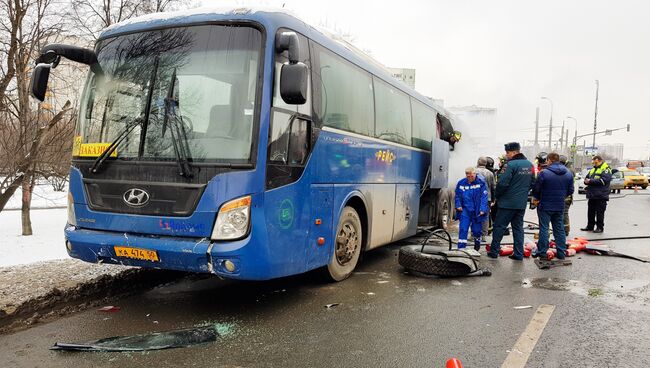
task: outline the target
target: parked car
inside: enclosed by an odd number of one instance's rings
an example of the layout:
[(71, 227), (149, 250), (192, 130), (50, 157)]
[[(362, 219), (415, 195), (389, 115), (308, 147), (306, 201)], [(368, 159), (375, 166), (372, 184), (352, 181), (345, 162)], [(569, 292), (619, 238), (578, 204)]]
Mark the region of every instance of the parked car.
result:
[(615, 169), (611, 171), (613, 171), (612, 178), (610, 184), (610, 188), (612, 193), (620, 193), (622, 188), (623, 190), (625, 187), (625, 179), (623, 174), (624, 173), (620, 171)]
[[(613, 172), (612, 177), (610, 184), (610, 188), (613, 193), (620, 193), (621, 189), (625, 189), (625, 180), (623, 172), (614, 168), (612, 171)], [(581, 178), (578, 182), (578, 193), (583, 195), (586, 191), (586, 186), (583, 179), (586, 175), (590, 169), (585, 169), (579, 174)], [(575, 176), (578, 177), (578, 174)]]
[(643, 167), (638, 169), (638, 171), (642, 174), (649, 180), (650, 180), (650, 167)]
[(584, 179), (589, 171), (591, 169), (583, 169), (583, 170), (575, 174), (575, 179), (578, 183), (578, 189), (577, 189), (579, 194), (585, 194), (585, 191), (586, 187), (584, 183)]
[(643, 190), (647, 188), (649, 182), (647, 177), (635, 170), (621, 170), (624, 176), (625, 181), (624, 182), (624, 188), (632, 188), (640, 186)]

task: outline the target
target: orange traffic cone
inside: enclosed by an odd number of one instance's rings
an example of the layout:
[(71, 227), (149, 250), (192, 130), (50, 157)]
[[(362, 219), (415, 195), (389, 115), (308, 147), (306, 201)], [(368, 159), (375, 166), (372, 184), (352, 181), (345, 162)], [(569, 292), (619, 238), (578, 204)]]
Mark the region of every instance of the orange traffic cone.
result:
[(460, 361), (456, 358), (450, 358), (446, 363), (446, 368), (462, 368), (462, 365)]

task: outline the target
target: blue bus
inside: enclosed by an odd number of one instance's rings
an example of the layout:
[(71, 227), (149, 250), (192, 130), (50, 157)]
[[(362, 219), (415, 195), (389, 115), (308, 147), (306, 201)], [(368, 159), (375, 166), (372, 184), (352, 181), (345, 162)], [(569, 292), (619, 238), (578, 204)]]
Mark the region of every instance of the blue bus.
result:
[[(446, 184), (433, 185), (447, 168), (442, 137), (449, 135), (451, 125), (445, 113), (426, 98), (392, 77), (385, 69), (343, 41), (325, 33), (284, 12), (238, 9), (224, 12), (200, 10), (150, 15), (116, 24), (103, 31), (93, 50), (55, 43), (44, 47), (32, 75), (32, 96), (43, 101), (50, 72), (63, 58), (89, 65), (75, 132), (69, 191), (69, 213), (65, 233), (68, 255), (86, 261), (217, 274), (230, 279), (261, 280), (287, 276), (319, 268), (337, 282), (351, 275), (362, 252), (414, 235), (420, 225), (446, 226), (452, 209)], [(433, 147), (443, 147), (440, 155), (431, 153)]]

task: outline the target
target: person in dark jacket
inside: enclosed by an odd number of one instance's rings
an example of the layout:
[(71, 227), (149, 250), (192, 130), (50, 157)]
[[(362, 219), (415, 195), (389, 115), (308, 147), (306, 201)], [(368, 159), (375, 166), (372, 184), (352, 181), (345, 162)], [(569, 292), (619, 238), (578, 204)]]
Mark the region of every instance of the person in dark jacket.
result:
[(514, 242), (514, 252), (509, 258), (516, 260), (523, 260), (523, 245), (524, 239), (523, 224), (523, 220), (528, 200), (528, 196), (533, 180), (533, 165), (520, 151), (520, 144), (515, 142), (505, 144), (506, 156), (508, 160), (504, 173), (498, 176), (495, 193), (496, 202), (498, 208), (494, 225), (491, 246), (488, 256), (492, 258), (497, 258), (499, 254), (501, 241), (509, 223), (513, 226), (512, 227)]
[(477, 175), (473, 167), (470, 167), (465, 170), (466, 178), (461, 179), (457, 184), (455, 192), (455, 206), (460, 218), (458, 248), (461, 249), (466, 248), (468, 231), (471, 227), (472, 234), (474, 238), (474, 249), (478, 251), (480, 246), (482, 231), (482, 225), (487, 216), (488, 208), (488, 190), (485, 181)]
[[(564, 217), (564, 224), (565, 234), (568, 238), (570, 231), (570, 223), (569, 210), (573, 202), (573, 193), (565, 198)], [(572, 170), (570, 162), (568, 160), (567, 156), (563, 155), (560, 155), (560, 163), (564, 165), (571, 173), (575, 181), (575, 172)]]
[(539, 228), (538, 255), (545, 256), (549, 246), (549, 221), (552, 225), (553, 233), (555, 239), (558, 259), (564, 259), (566, 250), (566, 237), (563, 220), (565, 203), (565, 198), (573, 193), (574, 189), (573, 175), (566, 167), (559, 162), (559, 155), (553, 152), (547, 155), (548, 166), (539, 173), (532, 192), (533, 200), (537, 205), (537, 209), (539, 222)]
[(603, 160), (601, 156), (595, 155), (592, 160), (593, 167), (588, 173), (583, 181), (586, 186), (586, 196), (588, 200), (588, 219), (587, 226), (580, 229), (583, 231), (592, 231), (595, 233), (602, 233), (604, 230), (604, 216), (610, 192), (610, 184), (612, 176), (612, 172), (608, 165)]
[(493, 173), (487, 166), (488, 162), (487, 157), (480, 156), (477, 161), (476, 174), (482, 177), (485, 182), (487, 186), (488, 194), (488, 214), (483, 222), (482, 241), (485, 241), (485, 238), (488, 234), (491, 223), (490, 222), (490, 216), (489, 211), (494, 202), (493, 195), (494, 194), (496, 181)]

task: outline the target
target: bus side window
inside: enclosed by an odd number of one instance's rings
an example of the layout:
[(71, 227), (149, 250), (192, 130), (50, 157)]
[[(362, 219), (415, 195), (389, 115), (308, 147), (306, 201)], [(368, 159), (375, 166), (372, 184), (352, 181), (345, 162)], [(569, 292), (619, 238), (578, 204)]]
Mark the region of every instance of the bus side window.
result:
[(309, 152), (309, 122), (305, 120), (283, 112), (275, 111), (273, 117), (269, 147), (269, 161), (274, 164), (297, 165), (299, 166), (304, 165)]
[(304, 165), (309, 151), (309, 122), (299, 118), (295, 118), (290, 126), (290, 135), (288, 144), (289, 150), (289, 165)]

